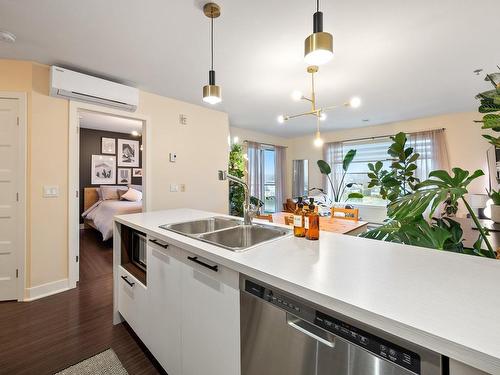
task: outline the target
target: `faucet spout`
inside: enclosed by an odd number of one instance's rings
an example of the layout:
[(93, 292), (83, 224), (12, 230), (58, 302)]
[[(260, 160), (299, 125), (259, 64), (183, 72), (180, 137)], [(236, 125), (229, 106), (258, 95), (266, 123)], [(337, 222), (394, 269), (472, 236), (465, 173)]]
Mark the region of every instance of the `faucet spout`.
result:
[(242, 185), (244, 192), (244, 204), (243, 208), (244, 214), (244, 225), (252, 225), (252, 211), (250, 205), (250, 194), (248, 184), (242, 179), (236, 176), (230, 174), (225, 171), (219, 170), (218, 173), (218, 179), (223, 181), (224, 180), (229, 180), (236, 183)]

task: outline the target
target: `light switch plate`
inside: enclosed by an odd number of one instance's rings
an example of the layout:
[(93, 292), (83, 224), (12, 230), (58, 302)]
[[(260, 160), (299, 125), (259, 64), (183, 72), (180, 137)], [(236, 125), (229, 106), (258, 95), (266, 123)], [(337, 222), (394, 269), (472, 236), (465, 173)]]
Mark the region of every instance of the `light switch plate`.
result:
[(179, 186), (176, 184), (170, 184), (170, 192), (178, 192), (179, 190)]
[(50, 198), (52, 198), (59, 197), (59, 186), (43, 186), (43, 197)]

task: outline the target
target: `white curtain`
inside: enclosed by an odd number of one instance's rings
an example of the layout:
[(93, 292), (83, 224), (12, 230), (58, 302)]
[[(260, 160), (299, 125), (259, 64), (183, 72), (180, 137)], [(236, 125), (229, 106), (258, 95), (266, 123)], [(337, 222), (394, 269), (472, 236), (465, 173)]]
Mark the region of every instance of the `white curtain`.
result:
[(275, 192), (276, 194), (275, 207), (275, 212), (281, 212), (283, 208), (283, 204), (287, 198), (286, 187), (286, 174), (287, 170), (286, 159), (286, 148), (282, 146), (274, 146), (275, 150), (275, 178), (276, 188)]
[(408, 139), (407, 146), (413, 147), (414, 151), (420, 154), (420, 157), (417, 161), (416, 177), (422, 181), (428, 178), (429, 173), (434, 170), (444, 170), (449, 171), (449, 161), (445, 137), (445, 129), (439, 129), (437, 130), (433, 130), (414, 133), (408, 135)]
[(250, 195), (254, 196), (264, 202), (264, 195), (263, 197), (264, 187), (264, 168), (262, 155), (261, 150), (261, 143), (247, 141), (246, 143), (247, 159), (247, 171), (246, 176), (250, 191)]
[[(342, 165), (343, 161), (343, 142), (333, 142), (331, 143), (326, 143), (323, 148), (323, 155), (324, 159), (331, 167), (332, 172), (330, 176), (336, 191), (338, 191), (343, 171)], [(323, 187), (326, 194), (333, 200), (333, 193), (330, 184), (325, 175), (323, 175)]]

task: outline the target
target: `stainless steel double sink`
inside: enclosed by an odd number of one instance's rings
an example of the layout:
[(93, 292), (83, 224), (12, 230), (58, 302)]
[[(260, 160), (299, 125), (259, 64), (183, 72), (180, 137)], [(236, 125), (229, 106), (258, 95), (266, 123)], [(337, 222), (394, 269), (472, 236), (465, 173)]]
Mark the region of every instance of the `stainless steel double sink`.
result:
[(159, 227), (168, 230), (218, 246), (237, 252), (241, 252), (261, 244), (285, 237), (291, 234), (291, 230), (283, 228), (262, 224), (244, 225), (243, 221), (235, 218), (217, 217), (210, 217), (210, 218), (171, 224), (162, 225)]

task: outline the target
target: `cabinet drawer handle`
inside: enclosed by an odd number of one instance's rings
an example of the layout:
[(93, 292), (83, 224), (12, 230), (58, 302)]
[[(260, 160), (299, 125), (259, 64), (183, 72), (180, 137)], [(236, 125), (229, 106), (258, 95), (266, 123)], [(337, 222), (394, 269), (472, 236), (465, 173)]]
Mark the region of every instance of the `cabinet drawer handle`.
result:
[(165, 249), (167, 249), (169, 245), (167, 244), (160, 243), (158, 240), (154, 239), (150, 239), (149, 241)]
[(122, 279), (131, 287), (132, 287), (136, 284), (134, 282), (130, 282), (127, 278), (127, 276), (121, 276)]
[(199, 260), (198, 257), (195, 256), (195, 257), (188, 256), (187, 259), (198, 264), (203, 266), (215, 272), (218, 272), (218, 266), (216, 265), (210, 265)]

